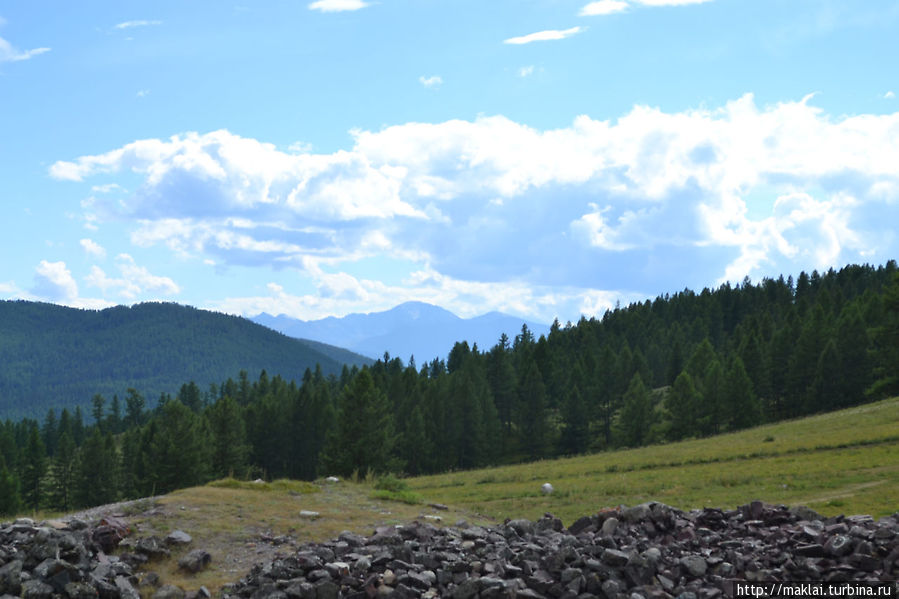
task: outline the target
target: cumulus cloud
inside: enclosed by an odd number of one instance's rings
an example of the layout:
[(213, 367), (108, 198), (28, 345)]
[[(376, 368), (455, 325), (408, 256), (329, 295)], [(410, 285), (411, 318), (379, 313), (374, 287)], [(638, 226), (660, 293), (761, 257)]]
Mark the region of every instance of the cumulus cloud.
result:
[(80, 244), (83, 250), (89, 255), (99, 258), (105, 258), (106, 254), (106, 250), (100, 245), (88, 238), (80, 239)]
[(59, 303), (70, 303), (78, 299), (78, 286), (65, 262), (49, 262), (43, 259), (36, 269), (33, 286), (30, 292), (36, 297)]
[(584, 27), (577, 26), (563, 30), (545, 30), (521, 36), (509, 38), (504, 40), (504, 44), (521, 45), (539, 41), (550, 41), (561, 40), (572, 36), (587, 30)]
[(363, 0), (318, 0), (309, 4), (308, 7), (311, 10), (317, 10), (323, 12), (332, 12), (355, 11), (371, 5)]
[(519, 68), (518, 75), (523, 78), (527, 77), (533, 74), (535, 69), (534, 65), (530, 65)]
[(897, 96), (896, 95), (893, 91), (887, 91), (883, 96), (884, 99), (893, 99)]
[(119, 272), (120, 277), (111, 277), (101, 268), (95, 265), (91, 269), (85, 280), (89, 285), (100, 289), (104, 295), (114, 294), (121, 298), (128, 300), (135, 300), (143, 294), (172, 296), (180, 293), (180, 287), (170, 278), (151, 274), (147, 268), (137, 265), (133, 257), (128, 254), (121, 253), (116, 258), (116, 266)]
[(603, 16), (626, 11), (629, 6), (627, 2), (622, 0), (597, 0), (584, 6), (579, 13), (579, 16)]
[(33, 57), (51, 51), (50, 47), (41, 47), (23, 51), (18, 50), (11, 45), (7, 40), (0, 38), (0, 63), (5, 62), (15, 62), (27, 60)]
[(434, 75), (429, 77), (420, 76), (419, 81), (423, 86), (428, 88), (440, 86), (443, 82), (442, 78), (438, 75)]
[[(140, 178), (139, 189), (121, 198), (94, 197), (91, 213), (132, 222), (131, 240), (142, 248), (161, 244), (182, 256), (211, 261), (218, 266), (253, 265), (290, 269), (314, 280), (319, 290), (298, 304), (293, 314), (321, 314), (330, 304), (351, 310), (385, 308), (407, 299), (508, 310), (544, 320), (605, 301), (609, 291), (655, 293), (722, 280), (824, 267), (844, 262), (889, 260), (899, 249), (890, 223), (899, 221), (899, 114), (834, 117), (811, 104), (813, 97), (761, 107), (749, 94), (718, 107), (672, 113), (641, 105), (613, 121), (580, 116), (564, 127), (542, 131), (497, 115), (435, 123), (408, 123), (371, 131), (354, 131), (352, 148), (324, 154), (284, 152), (269, 144), (220, 131), (137, 141), (106, 153), (55, 163), (49, 170), (54, 177), (76, 181), (99, 178), (102, 186), (125, 172)], [(348, 267), (373, 256), (405, 262), (404, 283), (387, 285), (350, 274)], [(246, 300), (271, 307), (279, 295)], [(233, 310), (243, 300), (231, 298)]]

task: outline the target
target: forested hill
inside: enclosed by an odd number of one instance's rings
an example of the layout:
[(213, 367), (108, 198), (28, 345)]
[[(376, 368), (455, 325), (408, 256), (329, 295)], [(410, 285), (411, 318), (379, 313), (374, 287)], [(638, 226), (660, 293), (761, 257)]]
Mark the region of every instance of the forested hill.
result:
[(360, 365), (372, 362), (363, 356), (322, 344), (290, 338), (242, 318), (169, 303), (145, 303), (131, 307), (119, 306), (99, 311), (74, 309), (51, 304), (21, 301), (2, 301), (0, 305), (0, 418), (43, 417), (51, 407), (57, 410), (78, 405), (87, 408), (95, 394), (124, 396), (128, 388), (136, 388), (152, 405), (162, 392), (176, 394), (183, 383), (194, 381), (204, 390), (212, 383), (218, 384), (244, 369), (254, 378), (264, 369), (270, 374), (300, 381), (306, 369), (320, 364), (324, 374), (339, 374), (344, 363)]

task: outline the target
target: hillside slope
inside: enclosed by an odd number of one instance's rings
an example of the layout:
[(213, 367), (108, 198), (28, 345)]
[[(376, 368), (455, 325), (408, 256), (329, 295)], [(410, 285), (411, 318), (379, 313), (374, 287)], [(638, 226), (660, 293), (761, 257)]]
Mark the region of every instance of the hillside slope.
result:
[[(870, 514), (876, 517), (894, 513), (899, 492), (899, 397), (874, 403), (701, 439), (509, 466), (450, 473), (408, 479), (411, 488), (428, 501), (439, 501), (498, 520), (522, 517), (535, 519), (549, 511), (570, 524), (574, 519), (606, 507), (658, 501), (683, 509), (734, 506), (753, 500), (789, 505), (806, 505), (823, 514)], [(541, 485), (549, 481), (556, 490), (550, 495), (541, 494)]]
[(86, 409), (95, 393), (123, 396), (129, 386), (137, 389), (151, 405), (162, 393), (176, 393), (183, 383), (193, 380), (204, 390), (246, 370), (253, 381), (263, 368), (272, 376), (280, 374), (283, 378), (299, 380), (306, 369), (320, 365), (325, 374), (339, 374), (344, 363), (361, 364), (370, 362), (366, 358), (341, 349), (290, 338), (242, 318), (169, 303), (146, 303), (130, 307), (120, 306), (99, 311), (74, 309), (51, 304), (19, 301), (0, 302), (0, 418), (43, 417), (50, 407), (57, 409), (79, 405)]

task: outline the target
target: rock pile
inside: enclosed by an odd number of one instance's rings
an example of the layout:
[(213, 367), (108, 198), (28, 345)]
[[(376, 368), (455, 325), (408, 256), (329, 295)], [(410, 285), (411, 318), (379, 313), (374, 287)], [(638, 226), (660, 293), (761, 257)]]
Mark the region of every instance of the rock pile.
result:
[(538, 521), (512, 520), (492, 529), (473, 526), (439, 528), (427, 523), (378, 528), (369, 538), (346, 532), (331, 542), (301, 546), (295, 555), (255, 567), (244, 579), (224, 590), (223, 597), (293, 599), (449, 597), (453, 599), (516, 597), (639, 599), (712, 599), (733, 595), (732, 580), (870, 581), (899, 579), (899, 514), (876, 521), (868, 516), (825, 518), (806, 508), (791, 509), (755, 502), (731, 511), (708, 509), (683, 512), (657, 502), (608, 510), (578, 520), (565, 530), (560, 520), (548, 514)]
[[(84, 522), (74, 518), (68, 522), (50, 522), (38, 524), (26, 517), (0, 526), (0, 599), (19, 597), (34, 599), (140, 599), (139, 582), (135, 568), (151, 559), (169, 554), (166, 542), (154, 537), (147, 537), (129, 543), (127, 526), (115, 518), (103, 520), (96, 526), (90, 527)], [(201, 592), (187, 594), (177, 589), (169, 597), (210, 596)], [(106, 554), (120, 545), (127, 545), (129, 550), (116, 556)], [(167, 544), (183, 543), (185, 535), (181, 532)]]

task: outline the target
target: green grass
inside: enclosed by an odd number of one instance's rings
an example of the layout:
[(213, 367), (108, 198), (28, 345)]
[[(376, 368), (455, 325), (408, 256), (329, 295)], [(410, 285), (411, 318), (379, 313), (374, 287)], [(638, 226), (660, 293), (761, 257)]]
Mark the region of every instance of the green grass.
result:
[[(685, 510), (707, 506), (732, 508), (755, 499), (791, 505), (807, 505), (826, 515), (847, 514), (887, 515), (899, 511), (899, 397), (842, 411), (774, 424), (704, 439), (541, 462), (407, 479), (410, 488), (425, 499), (468, 509), (497, 520), (519, 517), (536, 518), (549, 511), (568, 522), (606, 506), (631, 505), (647, 501), (660, 501)], [(551, 482), (557, 491), (548, 497), (539, 492), (542, 482)]]

